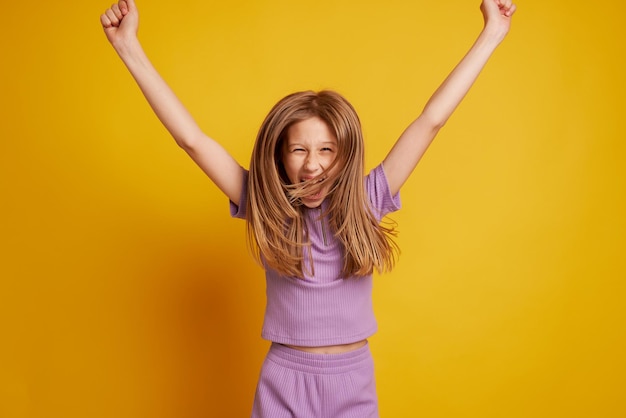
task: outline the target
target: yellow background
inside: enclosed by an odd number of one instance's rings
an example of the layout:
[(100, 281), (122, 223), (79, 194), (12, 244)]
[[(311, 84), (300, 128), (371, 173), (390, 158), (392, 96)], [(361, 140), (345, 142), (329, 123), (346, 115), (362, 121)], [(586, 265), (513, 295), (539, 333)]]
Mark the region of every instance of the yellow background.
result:
[[(154, 116), (102, 33), (98, 18), (109, 3), (60, 1), (35, 3), (5, 2), (2, 8), (1, 62), (0, 233), (0, 417), (248, 417), (259, 369), (268, 344), (259, 337), (264, 304), (264, 276), (246, 251), (244, 222), (229, 219), (227, 201), (173, 142)], [(372, 339), (382, 417), (626, 417), (625, 305), (626, 179), (624, 3), (534, 1), (521, 2), (510, 34), (402, 191), (403, 209), (392, 217), (399, 223), (401, 258), (395, 272), (375, 279), (375, 307), (381, 330)], [(150, 57), (208, 134), (218, 139), (246, 167), (257, 128), (273, 103), (292, 90), (333, 88), (348, 96), (363, 120), (369, 169), (377, 164), (474, 39), (482, 25), (478, 1), (255, 1), (221, 2), (142, 0), (140, 36)]]

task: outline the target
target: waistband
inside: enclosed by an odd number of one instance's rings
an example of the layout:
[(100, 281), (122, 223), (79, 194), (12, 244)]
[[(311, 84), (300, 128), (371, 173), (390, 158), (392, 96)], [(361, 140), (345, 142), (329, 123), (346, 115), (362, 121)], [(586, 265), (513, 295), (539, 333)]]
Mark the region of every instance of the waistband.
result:
[(267, 355), (267, 359), (284, 367), (301, 372), (321, 374), (336, 374), (345, 373), (365, 367), (372, 367), (372, 357), (368, 343), (357, 349), (345, 353), (335, 354), (323, 354), (311, 353), (298, 350), (276, 343), (272, 343)]

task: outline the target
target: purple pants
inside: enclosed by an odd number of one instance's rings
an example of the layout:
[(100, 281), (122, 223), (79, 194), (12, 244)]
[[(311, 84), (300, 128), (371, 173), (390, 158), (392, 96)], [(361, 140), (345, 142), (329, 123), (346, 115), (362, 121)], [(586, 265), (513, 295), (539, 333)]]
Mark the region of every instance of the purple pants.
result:
[(255, 397), (252, 418), (378, 418), (378, 408), (372, 356), (368, 345), (347, 353), (335, 354), (314, 354), (292, 349), (273, 342), (262, 367)]

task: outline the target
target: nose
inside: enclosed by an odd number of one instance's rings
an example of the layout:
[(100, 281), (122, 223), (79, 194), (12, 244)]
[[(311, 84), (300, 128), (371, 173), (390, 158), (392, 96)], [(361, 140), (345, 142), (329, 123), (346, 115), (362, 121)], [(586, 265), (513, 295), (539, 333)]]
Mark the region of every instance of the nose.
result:
[(316, 153), (309, 153), (306, 159), (304, 164), (304, 168), (307, 172), (311, 172), (312, 173), (317, 171), (322, 168), (321, 167), (319, 159), (315, 154)]

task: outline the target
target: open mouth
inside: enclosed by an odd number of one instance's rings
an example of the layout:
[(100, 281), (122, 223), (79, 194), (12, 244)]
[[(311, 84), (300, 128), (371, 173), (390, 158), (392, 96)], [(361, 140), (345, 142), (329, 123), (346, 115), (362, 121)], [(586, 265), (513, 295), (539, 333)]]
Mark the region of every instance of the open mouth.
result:
[[(300, 178), (301, 183), (310, 182), (310, 185), (306, 185), (306, 190), (310, 187), (314, 187), (323, 183), (326, 179), (326, 177), (321, 177), (316, 180), (314, 176), (310, 178)], [(302, 197), (303, 199), (313, 201), (321, 199), (324, 195), (324, 191), (320, 188), (317, 192)]]
[[(319, 184), (326, 180), (326, 177), (322, 177), (318, 179), (310, 183), (313, 185)], [(308, 178), (301, 178), (300, 181), (301, 183), (313, 180), (315, 179), (314, 177), (310, 177)]]

